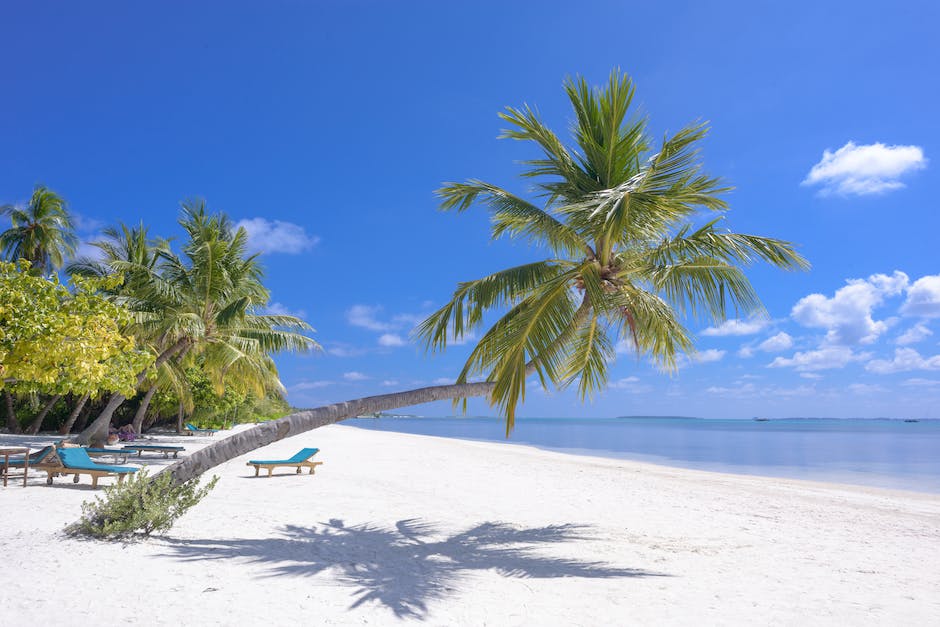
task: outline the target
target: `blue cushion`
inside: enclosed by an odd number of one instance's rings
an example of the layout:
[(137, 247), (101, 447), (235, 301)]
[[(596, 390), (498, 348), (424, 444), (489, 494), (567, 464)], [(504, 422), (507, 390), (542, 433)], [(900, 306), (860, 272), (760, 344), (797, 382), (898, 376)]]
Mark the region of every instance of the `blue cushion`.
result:
[(82, 448), (61, 448), (57, 452), (63, 465), (68, 468), (80, 470), (97, 470), (119, 474), (136, 472), (138, 468), (123, 466), (115, 466), (96, 463), (89, 457), (87, 451)]

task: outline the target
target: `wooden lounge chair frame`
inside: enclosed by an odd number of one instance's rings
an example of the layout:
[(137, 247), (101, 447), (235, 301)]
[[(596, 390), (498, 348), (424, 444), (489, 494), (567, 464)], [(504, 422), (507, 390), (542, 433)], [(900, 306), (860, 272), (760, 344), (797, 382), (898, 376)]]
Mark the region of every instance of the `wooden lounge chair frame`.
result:
[(296, 466), (296, 474), (301, 474), (302, 468), (307, 467), (310, 469), (308, 474), (312, 475), (315, 474), (315, 467), (322, 464), (325, 462), (315, 461), (306, 461), (304, 462), (274, 463), (260, 464), (254, 464), (250, 463), (246, 464), (255, 467), (255, 477), (258, 477), (261, 468), (267, 469), (268, 475), (266, 476), (271, 477), (274, 468), (283, 467), (292, 467)]
[(160, 445), (128, 445), (123, 448), (130, 453), (136, 452), (138, 457), (142, 457), (142, 452), (146, 451), (151, 452), (162, 453), (165, 459), (169, 459), (169, 455), (171, 452), (174, 458), (178, 458), (178, 454), (181, 452), (185, 452), (185, 448), (181, 447), (171, 447)]
[(303, 468), (309, 468), (309, 474), (313, 475), (317, 466), (323, 464), (323, 462), (317, 461), (311, 461), (311, 458), (319, 452), (319, 449), (303, 449), (291, 458), (283, 460), (268, 460), (258, 461), (256, 460), (248, 461), (246, 465), (254, 466), (255, 470), (255, 477), (259, 477), (261, 467), (267, 469), (267, 477), (271, 477), (274, 469), (280, 467), (296, 467), (296, 474), (301, 474)]
[(132, 452), (132, 451), (124, 449), (96, 449), (98, 450), (90, 449), (87, 452), (91, 458), (106, 457), (112, 457), (115, 464), (122, 464), (126, 463), (128, 458)]

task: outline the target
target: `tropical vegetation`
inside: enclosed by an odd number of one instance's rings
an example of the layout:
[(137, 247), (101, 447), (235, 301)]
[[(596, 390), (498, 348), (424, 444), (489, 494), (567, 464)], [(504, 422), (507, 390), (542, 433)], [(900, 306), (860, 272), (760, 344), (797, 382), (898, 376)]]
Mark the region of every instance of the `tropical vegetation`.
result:
[[(482, 334), (455, 383), (365, 398), (294, 413), (220, 441), (167, 468), (175, 486), (186, 482), (216, 465), (274, 441), (350, 417), (443, 399), (487, 398), (505, 415), (508, 433), (533, 375), (544, 388), (575, 386), (584, 398), (605, 389), (616, 345), (623, 344), (667, 371), (674, 371), (683, 355), (695, 353), (688, 320), (701, 318), (712, 322), (763, 311), (759, 300), (742, 268), (759, 260), (790, 271), (809, 267), (788, 241), (734, 232), (724, 227), (726, 183), (704, 172), (699, 152), (708, 127), (697, 122), (657, 142), (649, 132), (647, 119), (633, 111), (634, 86), (629, 77), (615, 70), (604, 87), (593, 88), (582, 78), (568, 79), (564, 87), (574, 111), (573, 143), (565, 144), (530, 107), (508, 108), (500, 115), (509, 126), (502, 137), (526, 142), (538, 151), (521, 175), (535, 185), (532, 193), (516, 194), (494, 184), (474, 179), (446, 184), (438, 191), (442, 210), (462, 212), (480, 204), (491, 212), (493, 238), (523, 238), (545, 253), (534, 261), (459, 284), (449, 301), (416, 329), (414, 336), (435, 352), (473, 332)], [(316, 348), (306, 324), (294, 317), (259, 314), (268, 297), (256, 259), (246, 253), (244, 231), (234, 228), (223, 214), (209, 214), (202, 203), (187, 203), (180, 221), (187, 237), (178, 256), (165, 241), (151, 242), (143, 226), (114, 228), (100, 245), (105, 261), (77, 263), (73, 274), (99, 277), (120, 274), (125, 279), (101, 294), (127, 310), (132, 320), (123, 329), (154, 362), (136, 375), (136, 398), (161, 407), (174, 398), (181, 416), (210, 387), (218, 399), (265, 398), (280, 391), (272, 354)], [(114, 388), (99, 415), (76, 439), (82, 443), (100, 435), (129, 395)]]
[(206, 426), (279, 417), (290, 410), (271, 355), (281, 350), (302, 351), (319, 348), (309, 335), (310, 326), (295, 317), (263, 313), (269, 297), (257, 257), (247, 253), (246, 233), (221, 213), (210, 214), (202, 202), (184, 203), (180, 224), (188, 235), (178, 256), (166, 239), (150, 237), (144, 224), (133, 227), (121, 224), (104, 230), (103, 238), (91, 244), (100, 250), (99, 257), (76, 259), (65, 268), (72, 278), (70, 285), (61, 285), (56, 274), (37, 273), (34, 261), (45, 264), (40, 268), (59, 268), (73, 251), (74, 234), (63, 200), (39, 186), (25, 209), (9, 208), (11, 216), (23, 214), (58, 215), (61, 232), (23, 244), (23, 227), (16, 217), (11, 228), (0, 235), (6, 258), (28, 253), (30, 257), (0, 264), (0, 387), (4, 394), (8, 430), (36, 432), (45, 424), (67, 435), (74, 427), (84, 429), (72, 438), (81, 443), (104, 440), (110, 428), (129, 422), (137, 434), (159, 420), (173, 420), (179, 429), (185, 416)]

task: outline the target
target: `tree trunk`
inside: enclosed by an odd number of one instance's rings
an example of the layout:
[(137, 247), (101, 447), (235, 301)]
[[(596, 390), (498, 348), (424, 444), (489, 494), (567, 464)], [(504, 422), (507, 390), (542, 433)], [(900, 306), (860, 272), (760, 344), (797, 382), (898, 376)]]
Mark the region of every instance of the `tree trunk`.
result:
[(6, 404), (6, 415), (7, 429), (14, 434), (18, 434), (23, 433), (16, 416), (13, 395), (8, 391), (5, 391), (4, 395)]
[(139, 435), (142, 433), (143, 423), (145, 417), (150, 403), (153, 396), (156, 391), (156, 386), (152, 385), (145, 394), (135, 414), (132, 424), (135, 434)]
[(177, 434), (181, 434), (182, 430), (184, 415), (184, 405), (181, 399), (178, 408), (176, 430)]
[(108, 430), (114, 412), (123, 402), (125, 398), (122, 394), (115, 392), (110, 398), (99, 416), (87, 427), (80, 433), (71, 438), (70, 441), (75, 444), (86, 445), (94, 441), (101, 442), (107, 440)]
[(41, 428), (43, 421), (53, 407), (63, 396), (63, 394), (58, 394), (53, 397), (41, 410), (34, 420), (28, 427), (26, 431), (27, 434), (34, 435), (38, 433)]
[(84, 409), (80, 413), (78, 418), (74, 426), (74, 430), (80, 431), (84, 430), (84, 428), (97, 402), (86, 403)]
[[(99, 416), (86, 428), (79, 434), (70, 440), (75, 444), (87, 444), (94, 438), (106, 438), (109, 425), (114, 412), (123, 402), (125, 398), (122, 394), (114, 392)], [(143, 383), (150, 368), (157, 368), (170, 358), (188, 347), (190, 339), (184, 338), (179, 340), (159, 356), (151, 367), (138, 374), (137, 381), (138, 387)]]
[(282, 418), (264, 423), (225, 438), (198, 451), (161, 471), (170, 473), (174, 484), (179, 485), (227, 461), (276, 441), (360, 415), (442, 400), (490, 396), (495, 384), (491, 382), (472, 383), (429, 387), (404, 392), (368, 397), (301, 411)]
[(81, 398), (77, 404), (73, 409), (64, 425), (60, 428), (59, 433), (61, 435), (68, 435), (89, 398), (91, 394), (86, 393)]

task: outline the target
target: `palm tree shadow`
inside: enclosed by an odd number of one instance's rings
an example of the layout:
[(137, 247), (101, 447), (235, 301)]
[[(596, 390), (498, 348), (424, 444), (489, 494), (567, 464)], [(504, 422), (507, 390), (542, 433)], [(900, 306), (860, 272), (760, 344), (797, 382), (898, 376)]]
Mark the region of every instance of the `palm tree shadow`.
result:
[(329, 570), (337, 572), (340, 580), (354, 588), (352, 609), (369, 602), (380, 603), (400, 618), (426, 618), (430, 602), (441, 600), (455, 591), (463, 578), (472, 571), (495, 570), (504, 576), (518, 578), (557, 578), (561, 577), (610, 578), (661, 576), (668, 575), (639, 569), (615, 567), (601, 562), (545, 556), (535, 552), (540, 546), (587, 539), (585, 526), (571, 524), (522, 529), (503, 523), (485, 522), (460, 533), (442, 537), (430, 523), (414, 519), (399, 520), (393, 529), (367, 524), (348, 526), (334, 519), (314, 527), (286, 526), (279, 538), (220, 540), (176, 540), (166, 537), (174, 556), (187, 561), (199, 560), (242, 559), (270, 566), (266, 576), (311, 576)]

